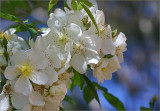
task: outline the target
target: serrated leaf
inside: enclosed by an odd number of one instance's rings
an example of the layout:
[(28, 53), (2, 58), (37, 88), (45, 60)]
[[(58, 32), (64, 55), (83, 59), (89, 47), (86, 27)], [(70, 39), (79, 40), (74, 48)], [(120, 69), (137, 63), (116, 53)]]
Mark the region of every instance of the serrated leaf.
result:
[(94, 82), (93, 81), (93, 85), (97, 88), (96, 89), (102, 90), (100, 91), (103, 91), (103, 93), (107, 93), (108, 91), (108, 89), (99, 85), (98, 83)]
[(96, 28), (98, 32), (99, 35), (99, 29), (95, 20), (92, 13), (91, 12), (82, 2), (81, 4), (82, 6), (92, 21)]
[(48, 10), (48, 18), (50, 13), (50, 12), (55, 6), (58, 2), (58, 0), (50, 0)]
[[(95, 86), (94, 86), (87, 76), (83, 75), (82, 75), (86, 83), (88, 88), (93, 94), (95, 99), (96, 99), (100, 106), (101, 106), (98, 96)], [(88, 92), (88, 94), (89, 94), (89, 93)], [(91, 99), (91, 98), (90, 97), (90, 99)], [(87, 99), (87, 101), (88, 101), (88, 100)]]
[(109, 93), (103, 93), (104, 96), (109, 103), (114, 107), (119, 110), (125, 110), (123, 103), (116, 97)]
[(70, 96), (66, 95), (64, 99), (64, 101), (66, 101), (73, 105), (76, 105), (76, 103)]
[(106, 55), (102, 58), (108, 58), (109, 59), (113, 57), (113, 55), (109, 54), (107, 55)]
[(15, 16), (10, 14), (4, 13), (0, 11), (0, 17), (5, 19), (19, 23), (19, 22), (22, 23), (23, 23), (20, 19)]

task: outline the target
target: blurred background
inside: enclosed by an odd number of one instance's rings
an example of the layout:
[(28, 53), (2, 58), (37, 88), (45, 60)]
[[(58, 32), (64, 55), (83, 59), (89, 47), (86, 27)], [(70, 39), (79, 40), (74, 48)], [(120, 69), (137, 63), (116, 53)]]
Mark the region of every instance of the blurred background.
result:
[[(101, 85), (107, 88), (109, 92), (117, 97), (124, 103), (126, 110), (139, 110), (140, 106), (149, 107), (149, 102), (156, 93), (159, 97), (159, 64), (160, 63), (159, 58), (159, 19), (160, 21), (159, 14), (159, 2), (157, 1), (115, 1), (99, 0), (98, 5), (99, 9), (104, 11), (106, 16), (106, 23), (111, 25), (112, 29), (118, 29), (119, 32), (123, 32), (127, 38), (127, 50), (124, 54), (124, 58), (125, 62), (121, 64), (122, 69), (113, 74), (113, 79), (106, 81)], [(0, 9), (5, 12), (15, 15), (23, 20), (29, 19), (29, 23), (34, 23), (38, 29), (43, 27), (47, 27), (46, 23), (48, 18), (47, 15), (48, 3), (50, 2), (47, 0), (1, 0), (0, 5)], [(72, 105), (63, 101), (64, 109), (71, 110), (101, 110), (98, 104), (94, 99), (88, 106), (83, 98), (82, 92), (79, 87), (75, 87), (73, 92), (68, 91), (68, 95), (72, 96), (76, 102), (76, 105)], [(103, 111), (104, 110), (117, 110), (108, 103), (100, 92), (98, 92)], [(0, 21), (0, 31), (5, 30), (15, 23), (2, 19)], [(17, 34), (27, 40), (29, 37), (29, 32), (22, 32)], [(92, 77), (91, 70), (86, 73), (91, 79), (93, 81), (98, 81)], [(155, 110), (159, 110), (159, 101), (157, 101), (154, 107)], [(63, 1), (60, 1), (56, 7), (63, 8)]]

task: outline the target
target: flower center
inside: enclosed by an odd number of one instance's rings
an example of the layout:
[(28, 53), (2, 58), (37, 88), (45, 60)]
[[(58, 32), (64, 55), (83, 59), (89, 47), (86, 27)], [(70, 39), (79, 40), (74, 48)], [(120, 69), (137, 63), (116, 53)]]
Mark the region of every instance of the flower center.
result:
[(84, 50), (84, 46), (81, 44), (76, 44), (76, 49), (80, 51), (83, 51)]
[(0, 39), (4, 39), (5, 37), (6, 40), (10, 40), (11, 38), (12, 37), (6, 34), (7, 33), (0, 32)]
[(21, 73), (21, 74), (23, 77), (27, 77), (31, 76), (32, 71), (33, 73), (33, 68), (32, 67), (27, 60), (26, 62), (19, 66), (18, 69)]
[(101, 71), (104, 72), (105, 71), (105, 67), (101, 68)]
[(66, 44), (68, 41), (67, 37), (64, 35), (62, 36), (60, 36), (59, 39), (59, 43), (62, 44)]

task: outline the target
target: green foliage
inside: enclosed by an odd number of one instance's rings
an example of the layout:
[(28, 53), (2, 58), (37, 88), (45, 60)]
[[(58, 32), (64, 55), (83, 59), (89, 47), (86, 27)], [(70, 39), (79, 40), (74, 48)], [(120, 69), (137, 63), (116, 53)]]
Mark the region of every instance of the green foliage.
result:
[(58, 2), (58, 0), (50, 0), (48, 8), (48, 18), (50, 13), (50, 12), (55, 6)]
[(113, 38), (117, 35), (118, 31), (117, 29), (116, 29), (112, 31), (112, 36)]
[(157, 95), (154, 95), (154, 96), (150, 101), (149, 103), (150, 107), (151, 108), (141, 107), (140, 108), (141, 111), (149, 110), (153, 110), (153, 108), (155, 104), (155, 103), (158, 99)]
[(0, 90), (3, 89), (4, 85), (5, 85), (7, 80), (4, 76), (5, 75), (1, 75), (2, 77), (2, 81), (0, 83)]
[(143, 111), (151, 111), (153, 109), (142, 107), (140, 107), (140, 110)]
[(109, 54), (107, 55), (106, 55), (102, 58), (108, 58), (109, 59), (113, 57), (113, 55)]
[(78, 85), (82, 91), (83, 85), (84, 87), (85, 82), (83, 78), (83, 76), (80, 76), (83, 74), (80, 74), (75, 70), (73, 68), (74, 76), (72, 79), (72, 85), (71, 83), (70, 88), (71, 92), (77, 84)]
[(7, 51), (7, 46), (8, 42), (6, 38), (4, 37), (2, 41), (1, 40), (1, 45), (4, 49), (4, 53), (3, 53), (5, 58), (8, 64), (9, 58), (9, 53)]
[(94, 5), (92, 3), (87, 0), (72, 0), (71, 5), (72, 9), (76, 11), (80, 11), (83, 7), (82, 4), (84, 4), (89, 7), (92, 7)]
[(95, 20), (92, 13), (91, 12), (85, 5), (86, 4), (84, 4), (80, 2), (82, 6), (92, 21), (96, 28), (98, 32), (99, 35), (99, 29)]
[(76, 105), (76, 103), (70, 96), (66, 95), (64, 99), (64, 101), (66, 101), (71, 104), (74, 105)]
[(10, 20), (11, 21), (19, 23), (23, 23), (24, 22), (20, 20), (20, 19), (13, 15), (6, 13), (4, 13), (0, 11), (0, 17), (6, 19)]
[(114, 107), (119, 110), (125, 110), (123, 103), (116, 97), (111, 94), (107, 92), (108, 93), (103, 93), (104, 96), (109, 103)]
[[(9, 13), (13, 15), (17, 15), (24, 16), (20, 13), (24, 12), (22, 13), (26, 13), (25, 16), (28, 12), (28, 14), (32, 11), (30, 5), (28, 4), (30, 3), (26, 1), (28, 0), (6, 0), (8, 1), (4, 0), (5, 1), (2, 0), (1, 5), (1, 9), (0, 10), (6, 13)], [(21, 10), (22, 11), (17, 11), (17, 10)]]
[[(87, 101), (88, 104), (93, 98), (90, 97), (94, 97), (97, 101), (101, 107), (102, 106), (100, 105), (100, 101), (99, 101), (98, 95), (95, 87), (87, 76), (84, 75), (82, 75), (83, 76), (83, 78), (85, 81), (87, 85), (86, 87), (87, 87), (87, 90), (90, 90), (89, 93), (84, 92), (84, 98), (85, 98), (85, 100)], [(89, 96), (89, 95), (92, 95), (92, 96)], [(87, 97), (88, 94), (88, 97)], [(89, 97), (89, 98), (88, 98)]]
[(107, 93), (108, 91), (108, 89), (99, 85), (98, 83), (94, 82), (93, 83), (93, 84), (96, 88), (97, 89), (101, 90), (103, 93)]
[(153, 108), (155, 104), (155, 103), (158, 99), (157, 95), (154, 95), (154, 96), (150, 102), (149, 102), (151, 110), (152, 108), (153, 110)]
[(88, 20), (88, 16), (87, 16), (83, 18), (82, 21), (83, 24), (86, 30), (88, 30), (91, 26), (91, 21)]
[(91, 91), (89, 86), (86, 86), (83, 91), (83, 95), (85, 100), (86, 100), (87, 104), (88, 104), (93, 100), (95, 96), (94, 97), (94, 92), (92, 92), (92, 89)]
[(21, 21), (20, 19), (13, 15), (1, 12), (0, 13), (0, 17), (1, 17), (8, 20), (15, 22), (19, 24), (20, 25), (16, 27), (16, 31), (17, 30), (16, 32), (28, 31), (30, 32), (31, 38), (29, 39), (32, 39), (37, 36), (38, 36), (39, 33), (35, 26), (32, 24), (24, 24), (24, 22), (28, 22), (28, 20), (24, 21)]
[(71, 91), (72, 91), (75, 86), (77, 85), (82, 89), (85, 83), (86, 83), (86, 85), (83, 90), (83, 94), (85, 101), (86, 99), (87, 104), (88, 104), (95, 98), (100, 105), (99, 97), (98, 99), (97, 89), (98, 90), (102, 91), (102, 93), (108, 102), (114, 107), (119, 110), (125, 110), (123, 103), (116, 97), (109, 93), (108, 94), (108, 89), (104, 87), (99, 85), (99, 84), (95, 82), (91, 82), (89, 78), (83, 74), (78, 73), (77, 71), (73, 69), (74, 75), (74, 77), (72, 79)]

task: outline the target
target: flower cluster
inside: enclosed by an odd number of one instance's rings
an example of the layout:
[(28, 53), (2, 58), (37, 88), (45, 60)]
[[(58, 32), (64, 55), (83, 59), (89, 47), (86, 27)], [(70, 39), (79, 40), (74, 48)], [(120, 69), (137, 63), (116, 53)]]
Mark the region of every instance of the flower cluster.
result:
[(4, 50), (5, 50), (3, 46), (0, 47), (0, 72), (4, 74), (4, 76), (7, 80), (0, 95), (0, 111), (5, 111), (10, 110), (14, 108), (20, 111), (46, 111), (50, 110), (59, 111), (59, 108), (62, 107), (62, 102), (67, 92), (68, 87), (71, 83), (71, 79), (74, 75), (72, 71), (68, 71), (69, 68), (72, 68), (81, 74), (85, 74), (89, 66), (93, 71), (93, 76), (98, 78), (98, 82), (103, 82), (104, 79), (108, 80), (112, 78), (112, 73), (116, 71), (117, 69), (121, 69), (120, 64), (123, 60), (123, 52), (126, 51), (126, 39), (125, 34), (121, 33), (117, 35), (112, 31), (111, 26), (105, 24), (105, 18), (103, 10), (98, 10), (96, 4), (89, 8), (92, 13), (95, 20), (97, 24), (98, 30), (84, 9), (77, 11), (72, 10), (70, 0), (68, 0), (68, 6), (71, 8), (59, 9), (55, 9), (54, 13), (51, 13), (47, 23), (48, 24), (48, 28), (44, 30), (42, 35), (37, 37), (35, 41), (31, 40), (29, 42), (30, 47), (28, 47), (26, 43), (22, 38), (13, 33), (17, 30), (11, 29), (3, 33), (0, 33), (0, 39), (2, 43), (4, 38), (8, 41), (7, 47), (7, 51), (10, 57), (8, 62), (4, 56)]

